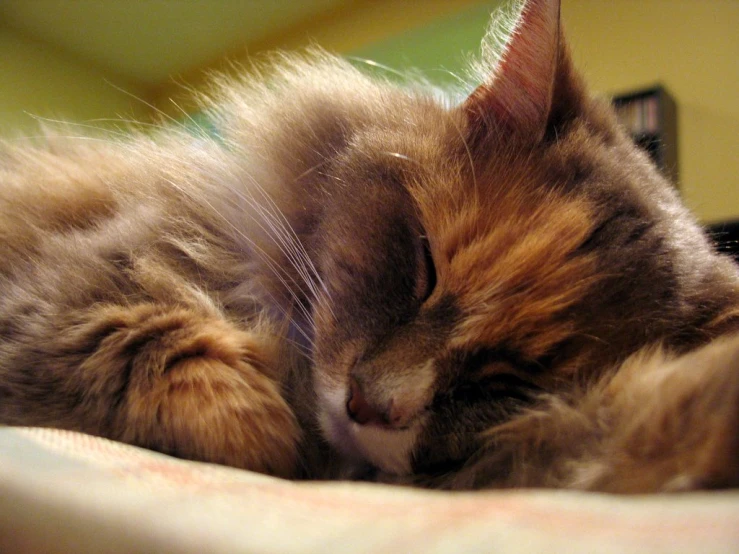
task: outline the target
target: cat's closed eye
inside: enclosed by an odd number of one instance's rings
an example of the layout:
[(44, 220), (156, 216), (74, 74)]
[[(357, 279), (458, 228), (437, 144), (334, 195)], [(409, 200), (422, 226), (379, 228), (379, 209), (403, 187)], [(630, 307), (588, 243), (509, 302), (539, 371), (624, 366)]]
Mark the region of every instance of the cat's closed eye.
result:
[(417, 275), (415, 287), (415, 297), (423, 304), (431, 295), (436, 287), (437, 281), (436, 267), (432, 255), (428, 237), (423, 236), (419, 237)]
[(512, 373), (497, 373), (477, 379), (463, 381), (455, 385), (446, 395), (447, 401), (462, 402), (468, 402), (499, 400), (511, 398), (523, 401), (527, 400), (540, 389), (534, 384), (527, 380), (523, 379)]

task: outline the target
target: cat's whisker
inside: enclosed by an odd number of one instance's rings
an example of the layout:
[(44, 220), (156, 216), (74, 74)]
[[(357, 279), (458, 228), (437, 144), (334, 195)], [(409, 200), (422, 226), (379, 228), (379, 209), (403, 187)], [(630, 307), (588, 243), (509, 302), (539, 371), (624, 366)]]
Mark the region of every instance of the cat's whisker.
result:
[(209, 137), (213, 134), (207, 130), (192, 117), (192, 115), (182, 108), (173, 98), (169, 98), (170, 103), (171, 103), (176, 107), (179, 112), (183, 114), (188, 121), (190, 121), (198, 132), (198, 136), (205, 138), (205, 137)]
[(105, 129), (98, 126), (88, 124), (79, 122), (71, 122), (42, 116), (28, 112), (23, 112), (35, 120), (41, 122), (49, 123), (63, 126), (64, 127), (78, 127), (87, 129), (91, 129), (97, 132), (126, 138), (130, 138), (129, 134), (119, 130)]
[(448, 116), (449, 120), (459, 137), (465, 150), (466, 155), (469, 165), (470, 173), (472, 180), (474, 194), (475, 206), (479, 205), (479, 190), (475, 168), (474, 158), (466, 138), (457, 124), (454, 117), (450, 114)]
[(312, 359), (314, 344), (311, 339), (300, 326), (300, 325), (291, 318), (287, 319), (293, 327), (305, 341), (305, 344), (289, 337), (285, 336), (281, 339), (289, 344), (298, 351), (301, 355), (311, 361)]
[[(147, 122), (121, 117), (117, 117), (113, 118), (97, 118), (85, 120), (90, 123), (110, 123), (117, 122), (130, 125), (133, 127), (146, 128), (152, 128), (160, 130), (165, 130), (165, 127), (157, 123)], [(65, 124), (69, 124), (67, 121)], [(104, 131), (106, 129), (100, 129)]]
[[(257, 249), (257, 253), (267, 265), (268, 267), (292, 298), (297, 308), (308, 322), (312, 322), (312, 315), (304, 305), (302, 299), (297, 294), (286, 278), (280, 273), (281, 269), (279, 265), (261, 249)], [(252, 246), (257, 247), (253, 243)], [(268, 260), (264, 258), (270, 258)]]
[(312, 339), (301, 326), (300, 322), (296, 321), (280, 303), (275, 299), (273, 295), (269, 294), (268, 295), (273, 301), (278, 310), (284, 319), (285, 322), (289, 324), (291, 329), (293, 329), (304, 339), (306, 344), (303, 344), (294, 339), (290, 338), (286, 333), (281, 336), (281, 339), (290, 344), (306, 358), (311, 359), (312, 355), (312, 350), (314, 347), (314, 343)]
[(165, 119), (168, 120), (174, 124), (176, 128), (187, 130), (187, 129), (182, 123), (182, 122), (171, 116), (153, 104), (123, 88), (106, 79), (105, 82), (111, 87), (148, 107), (154, 112), (160, 115)]
[(330, 160), (330, 158), (325, 158), (320, 162), (309, 168), (300, 174), (295, 178), (293, 182), (297, 182), (327, 164)]
[(422, 165), (419, 161), (409, 157), (409, 156), (402, 154), (398, 152), (386, 151), (382, 152), (382, 153), (387, 155), (410, 162), (419, 166), (423, 166)]
[(300, 322), (295, 320), (285, 307), (274, 296), (271, 292), (267, 291), (266, 294), (272, 301), (272, 306), (276, 307), (283, 317), (285, 321), (303, 337), (308, 345), (308, 348), (294, 340), (286, 336), (283, 338), (297, 347), (298, 347), (305, 356), (310, 359), (312, 355), (312, 350), (314, 347), (314, 341), (303, 328), (300, 324)]
[[(50, 138), (57, 139), (64, 139), (84, 141), (105, 143), (106, 144), (113, 142), (111, 139), (107, 139), (100, 137), (96, 137), (73, 135), (54, 135)], [(24, 135), (23, 137), (11, 138), (2, 138), (3, 142), (12, 143), (16, 144), (32, 140), (48, 140), (50, 135)]]
[[(220, 218), (234, 231), (254, 249), (255, 253), (259, 255), (280, 282), (292, 297), (297, 307), (303, 314), (307, 321), (312, 321), (312, 316), (303, 305), (301, 300), (279, 270), (279, 264), (257, 244), (242, 231), (235, 226), (227, 217), (217, 210), (213, 204), (203, 198), (198, 200), (203, 202), (211, 209), (212, 213)], [(165, 179), (168, 183), (183, 194), (192, 199), (192, 196), (182, 187), (170, 179)]]
[[(267, 207), (263, 207), (255, 198), (254, 206), (263, 216), (268, 227), (272, 232), (272, 236), (278, 239), (281, 251), (285, 254), (290, 262), (304, 282), (313, 296), (316, 297), (317, 290), (309, 272), (312, 264), (302, 244), (289, 223), (279, 210), (275, 212), (267, 211)], [(272, 201), (263, 192), (263, 195), (268, 202)]]
[(433, 72), (442, 73), (448, 75), (452, 77), (456, 80), (462, 85), (467, 88), (469, 88), (469, 82), (465, 79), (456, 73), (446, 68), (440, 67), (436, 68), (431, 68), (426, 71)]
[[(286, 234), (285, 238), (292, 246), (295, 254), (300, 264), (296, 264), (291, 257), (295, 268), (303, 279), (313, 295), (314, 299), (319, 298), (318, 289), (309, 273), (311, 273), (320, 286), (324, 293), (328, 295), (328, 290), (319, 273), (296, 232), (287, 218), (271, 197), (258, 182), (257, 180), (252, 178), (252, 184), (262, 197), (272, 209), (271, 213), (276, 219), (281, 228)], [(327, 305), (334, 316), (333, 309), (329, 301)], [(261, 206), (258, 202), (256, 206)], [(285, 236), (281, 232), (280, 236)]]
[(280, 221), (275, 219), (275, 214), (266, 210), (268, 209), (253, 198), (249, 198), (239, 191), (233, 191), (255, 211), (261, 216), (261, 221), (255, 218), (254, 221), (263, 231), (277, 241), (275, 243), (288, 260), (296, 270), (308, 288), (310, 293), (315, 297), (317, 296), (317, 290), (309, 275), (304, 263), (301, 257), (307, 258), (307, 254), (294, 233), (295, 238), (293, 239)]
[(408, 77), (408, 73), (405, 73), (371, 59), (354, 56), (346, 56), (346, 59), (367, 65), (368, 66), (380, 69), (386, 72), (401, 78), (403, 81), (407, 81)]
[[(295, 340), (288, 337), (283, 337), (282, 339), (296, 349), (300, 354), (311, 360), (313, 343), (309, 343), (309, 346), (307, 347), (303, 344)], [(291, 318), (290, 321), (300, 334), (306, 341), (310, 340), (303, 330), (294, 322)]]

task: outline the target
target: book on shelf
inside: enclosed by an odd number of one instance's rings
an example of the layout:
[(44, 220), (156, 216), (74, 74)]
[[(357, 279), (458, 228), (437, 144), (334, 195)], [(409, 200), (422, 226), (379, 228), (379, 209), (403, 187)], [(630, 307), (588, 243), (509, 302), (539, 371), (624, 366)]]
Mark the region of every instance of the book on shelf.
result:
[[(612, 99), (619, 122), (631, 135), (635, 143), (647, 151), (661, 171), (677, 185), (679, 175), (677, 149), (678, 142), (677, 129), (677, 107), (674, 99), (663, 86), (657, 85), (617, 95)], [(705, 225), (706, 231), (718, 250), (730, 255), (739, 261), (739, 219), (715, 222)]]
[(677, 107), (673, 98), (663, 86), (658, 85), (617, 95), (612, 99), (619, 122), (628, 130), (636, 144), (646, 150), (660, 169), (673, 183), (677, 184), (679, 179), (677, 147), (678, 143), (677, 128)]

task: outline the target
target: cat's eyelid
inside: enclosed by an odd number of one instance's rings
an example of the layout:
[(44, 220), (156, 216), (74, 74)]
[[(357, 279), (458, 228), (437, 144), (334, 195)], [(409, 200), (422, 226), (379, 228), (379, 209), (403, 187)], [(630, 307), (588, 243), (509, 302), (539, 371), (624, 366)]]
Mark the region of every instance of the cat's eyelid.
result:
[(420, 254), (418, 262), (419, 264), (417, 272), (416, 285), (416, 297), (423, 303), (432, 295), (436, 287), (437, 281), (437, 271), (431, 250), (430, 240), (426, 234), (419, 235)]
[(496, 348), (483, 348), (470, 355), (465, 364), (467, 374), (473, 379), (483, 379), (505, 374), (514, 376), (529, 383), (531, 376), (541, 372), (543, 365), (537, 361), (531, 361), (522, 354), (514, 350), (498, 347)]
[[(510, 388), (511, 386), (530, 387), (537, 387), (524, 372), (516, 370), (516, 368), (507, 364), (505, 368), (500, 367), (505, 362), (499, 362), (494, 364), (490, 364), (470, 377), (474, 382), (489, 388), (496, 386), (502, 389)], [(497, 365), (499, 369), (496, 371), (491, 368)]]

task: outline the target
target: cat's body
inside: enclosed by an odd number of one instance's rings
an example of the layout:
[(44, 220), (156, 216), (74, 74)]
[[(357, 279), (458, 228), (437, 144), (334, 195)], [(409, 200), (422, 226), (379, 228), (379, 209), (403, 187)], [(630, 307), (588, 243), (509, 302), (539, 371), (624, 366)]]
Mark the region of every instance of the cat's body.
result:
[(490, 76), (460, 107), (448, 108), (422, 93), (371, 80), (343, 62), (322, 54), (284, 61), (264, 82), (230, 83), (220, 89), (212, 116), (220, 136), (196, 138), (176, 130), (117, 143), (54, 139), (41, 149), (7, 147), (0, 152), (0, 423), (72, 428), (183, 456), (287, 476), (337, 477), (366, 464), (379, 469), (378, 479), (442, 487), (553, 486), (631, 492), (739, 485), (739, 270), (713, 250), (672, 189), (617, 126), (607, 104), (588, 98), (560, 40), (556, 2), (530, 1), (500, 59), (487, 59)]

